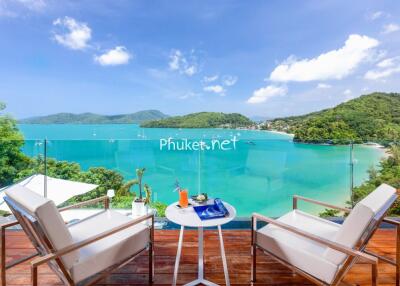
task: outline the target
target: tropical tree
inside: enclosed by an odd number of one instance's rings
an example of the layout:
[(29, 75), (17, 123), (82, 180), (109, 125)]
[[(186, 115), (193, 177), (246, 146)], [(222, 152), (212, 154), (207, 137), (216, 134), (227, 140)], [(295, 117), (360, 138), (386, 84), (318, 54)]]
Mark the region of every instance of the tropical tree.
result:
[(1, 136), (0, 141), (0, 187), (5, 186), (13, 182), (17, 175), (19, 171), (25, 168), (29, 163), (30, 159), (21, 152), (21, 147), (23, 146), (24, 142), (22, 134), (18, 130), (15, 120), (11, 117), (3, 113), (4, 109), (7, 108), (5, 104), (0, 102), (0, 132)]

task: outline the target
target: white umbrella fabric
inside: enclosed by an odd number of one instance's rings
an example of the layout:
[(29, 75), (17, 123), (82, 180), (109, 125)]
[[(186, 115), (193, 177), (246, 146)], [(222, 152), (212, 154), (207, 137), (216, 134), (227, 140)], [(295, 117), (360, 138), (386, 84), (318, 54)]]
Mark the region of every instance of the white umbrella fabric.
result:
[[(47, 178), (41, 174), (35, 174), (15, 184), (21, 185), (43, 196), (44, 196), (45, 184), (45, 179), (47, 183), (47, 198), (53, 200), (56, 205), (60, 205), (62, 203), (75, 196), (83, 194), (88, 192), (98, 187), (98, 185), (79, 182), (61, 179), (54, 178), (47, 176)], [(6, 187), (0, 190), (0, 210), (11, 212), (8, 207), (3, 198), (5, 195), (4, 190), (9, 187)]]

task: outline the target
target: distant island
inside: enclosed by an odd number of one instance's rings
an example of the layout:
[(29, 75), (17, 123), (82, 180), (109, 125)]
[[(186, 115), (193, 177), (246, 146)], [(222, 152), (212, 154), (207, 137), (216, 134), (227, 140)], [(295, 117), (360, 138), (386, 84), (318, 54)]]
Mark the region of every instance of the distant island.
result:
[(198, 113), (194, 113), (182, 116), (176, 116), (170, 117), (163, 119), (152, 121), (145, 122), (141, 124), (141, 127), (150, 128), (235, 128), (252, 126), (254, 123), (248, 118), (238, 113), (205, 112), (200, 112)]
[(294, 134), (294, 141), (310, 143), (322, 143), (343, 144), (351, 141), (357, 143), (375, 142), (383, 144), (400, 140), (400, 93), (387, 93), (375, 92), (377, 93), (368, 94), (341, 104), (336, 107), (300, 116), (294, 116), (283, 118), (279, 118), (266, 122), (261, 129), (281, 131)]
[(129, 114), (111, 115), (103, 115), (92, 113), (83, 113), (79, 114), (67, 113), (59, 113), (51, 115), (45, 116), (35, 117), (23, 119), (18, 121), (18, 123), (27, 124), (139, 124), (146, 121), (151, 121), (166, 118), (169, 116), (157, 110), (145, 110)]

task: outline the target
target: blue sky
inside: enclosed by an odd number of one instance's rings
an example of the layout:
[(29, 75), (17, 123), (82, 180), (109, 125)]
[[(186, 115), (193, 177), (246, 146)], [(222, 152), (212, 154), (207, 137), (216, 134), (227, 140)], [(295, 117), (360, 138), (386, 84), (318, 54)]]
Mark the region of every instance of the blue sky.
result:
[(145, 109), (157, 109), (171, 115), (202, 111), (240, 112), (246, 115), (273, 117), (301, 114), (332, 106), (360, 95), (375, 91), (400, 92), (400, 5), (398, 1), (339, 0), (309, 1), (117, 1), (0, 0), (0, 52), (2, 56), (0, 67), (0, 100), (7, 103), (9, 112), (18, 118), (62, 112), (93, 112), (105, 114), (128, 113)]

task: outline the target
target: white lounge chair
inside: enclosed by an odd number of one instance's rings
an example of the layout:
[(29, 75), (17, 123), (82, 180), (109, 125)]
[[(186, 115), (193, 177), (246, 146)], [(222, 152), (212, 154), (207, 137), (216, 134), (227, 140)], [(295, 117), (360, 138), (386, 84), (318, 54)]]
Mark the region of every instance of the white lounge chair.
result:
[[(32, 242), (41, 257), (36, 258), (31, 262), (32, 270), (32, 284), (36, 286), (38, 282), (38, 266), (47, 262), (65, 285), (91, 285), (97, 282), (113, 270), (119, 268), (133, 259), (144, 250), (149, 249), (149, 285), (153, 281), (153, 261), (154, 215), (147, 215), (137, 219), (133, 219), (108, 209), (109, 204), (108, 197), (103, 197), (58, 210), (53, 202), (21, 186), (15, 186), (6, 190), (5, 200), (21, 226)], [(104, 200), (105, 210), (95, 215), (70, 225), (65, 225), (59, 211), (78, 207), (92, 203), (97, 203)], [(151, 219), (151, 226), (140, 223)], [(5, 286), (5, 267), (2, 274), (3, 284)], [(2, 244), (4, 243), (4, 231), (3, 227)], [(5, 261), (3, 252), (2, 261)]]
[[(293, 211), (290, 212), (275, 220), (259, 214), (253, 214), (252, 219), (252, 281), (256, 282), (256, 252), (258, 248), (262, 250), (310, 281), (318, 285), (339, 285), (350, 267), (358, 260), (363, 261), (372, 265), (372, 285), (377, 285), (377, 258), (396, 266), (396, 285), (399, 285), (399, 230), (399, 223), (385, 218), (386, 214), (397, 198), (396, 188), (383, 184), (358, 203), (352, 210), (297, 196), (293, 200)], [(369, 240), (379, 226), (382, 221), (394, 224), (397, 228), (397, 240), (396, 261), (370, 253), (366, 253), (365, 248)], [(297, 200), (301, 200), (340, 210), (349, 214), (342, 225), (308, 214), (297, 209)], [(267, 226), (257, 229), (257, 220), (268, 222)]]

